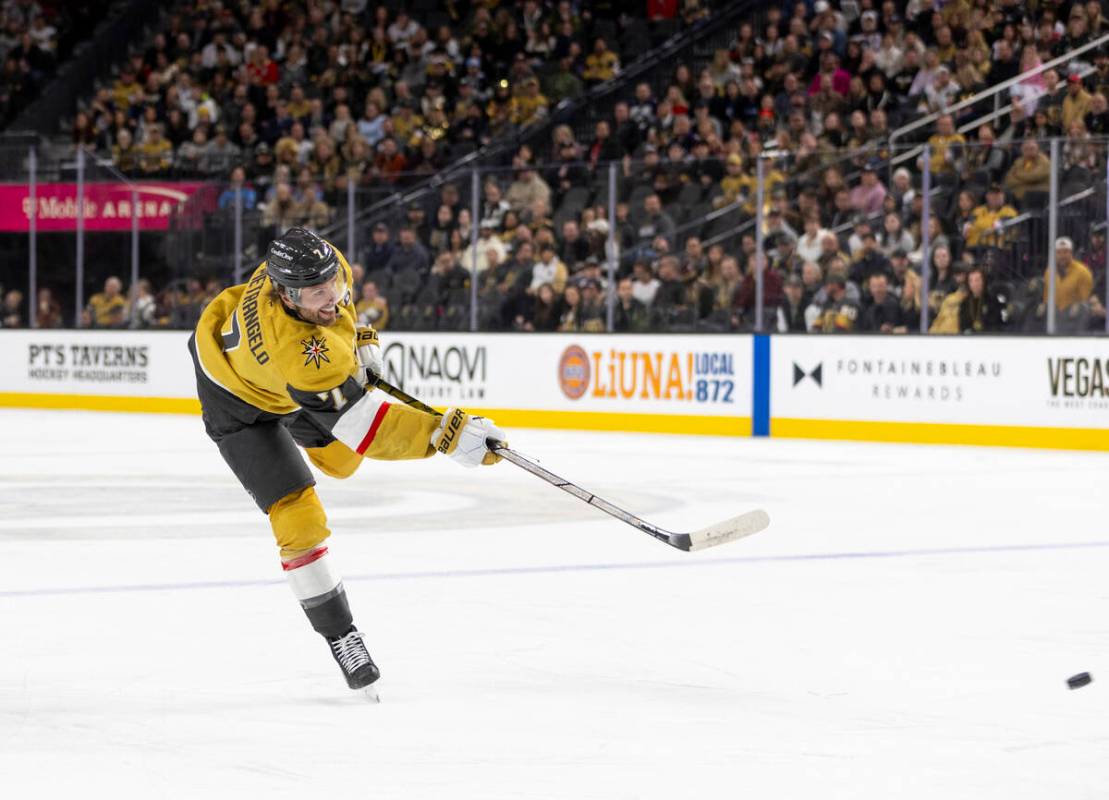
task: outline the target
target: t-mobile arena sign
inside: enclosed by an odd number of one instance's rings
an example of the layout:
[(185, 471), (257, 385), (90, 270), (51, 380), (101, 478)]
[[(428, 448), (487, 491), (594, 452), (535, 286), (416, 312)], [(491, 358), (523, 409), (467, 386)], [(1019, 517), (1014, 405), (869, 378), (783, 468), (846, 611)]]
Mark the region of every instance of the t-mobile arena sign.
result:
[[(205, 185), (198, 182), (175, 183), (161, 182), (141, 182), (136, 184), (97, 182), (84, 185), (84, 228), (90, 231), (129, 231), (132, 224), (133, 188), (138, 190), (138, 203), (134, 210), (142, 230), (165, 230), (174, 209)], [(36, 186), (37, 231), (76, 231), (77, 209), (77, 183), (41, 183)], [(29, 186), (25, 184), (0, 184), (0, 232), (29, 232), (32, 205)]]

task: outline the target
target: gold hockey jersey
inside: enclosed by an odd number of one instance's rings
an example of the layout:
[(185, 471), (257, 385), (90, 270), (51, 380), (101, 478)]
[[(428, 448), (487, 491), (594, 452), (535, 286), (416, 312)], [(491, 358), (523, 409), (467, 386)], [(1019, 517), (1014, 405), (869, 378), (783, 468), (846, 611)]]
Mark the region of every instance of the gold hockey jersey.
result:
[[(402, 404), (390, 403), (390, 396), (377, 389), (368, 391), (360, 382), (361, 369), (356, 358), (356, 312), (348, 292), (339, 306), (339, 318), (330, 326), (319, 326), (291, 314), (275, 294), (263, 261), (247, 283), (226, 289), (210, 303), (200, 318), (194, 339), (201, 368), (209, 379), (244, 402), (266, 412), (284, 415), (304, 410), (329, 429), (334, 437), (365, 457), (384, 459), (426, 458), (434, 453), (429, 440), (440, 418)], [(340, 254), (342, 274), (349, 288), (352, 278), (349, 265)]]

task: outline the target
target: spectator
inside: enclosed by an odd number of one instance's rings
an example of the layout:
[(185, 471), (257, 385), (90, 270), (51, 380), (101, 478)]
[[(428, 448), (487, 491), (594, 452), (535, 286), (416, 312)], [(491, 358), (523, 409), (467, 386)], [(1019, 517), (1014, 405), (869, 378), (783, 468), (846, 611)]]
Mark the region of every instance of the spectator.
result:
[(378, 222), (372, 227), (370, 244), (362, 252), (362, 259), (369, 267), (370, 272), (375, 272), (384, 268), (391, 258), (394, 246), (390, 239), (389, 226), (382, 222)]
[(209, 141), (199, 162), (200, 170), (204, 175), (212, 175), (229, 172), (233, 166), (237, 165), (241, 157), (241, 149), (229, 140), (226, 129), (222, 126), (217, 126), (215, 138)]
[(686, 286), (680, 279), (679, 263), (676, 257), (667, 255), (659, 259), (658, 274), (658, 286), (653, 299), (652, 308), (656, 318), (665, 328), (675, 323), (682, 323), (688, 321), (687, 317), (691, 318), (689, 298)]
[(849, 271), (850, 280), (861, 286), (868, 286), (870, 277), (875, 274), (889, 275), (890, 269), (888, 260), (878, 246), (876, 237), (872, 231), (867, 230), (862, 237), (862, 246), (856, 255)]
[(804, 231), (798, 240), (797, 247), (797, 255), (803, 262), (817, 260), (823, 252), (823, 242), (826, 236), (831, 235), (829, 231), (821, 226), (819, 212), (814, 212), (807, 216), (804, 223)]
[(995, 183), (990, 186), (986, 194), (986, 203), (973, 208), (971, 219), (962, 230), (967, 247), (1000, 246), (1010, 237), (1003, 236), (1004, 222), (1017, 216), (1017, 211), (1011, 206), (1005, 203), (1004, 187)]
[(777, 332), (782, 333), (802, 333), (807, 332), (807, 325), (805, 317), (807, 302), (805, 295), (804, 284), (800, 276), (793, 275), (786, 279), (784, 287), (784, 296), (777, 309)]
[(356, 309), (359, 324), (373, 327), (379, 331), (385, 330), (389, 320), (389, 308), (387, 299), (379, 294), (376, 282), (371, 280), (362, 284), (361, 297), (356, 305)]
[(933, 313), (937, 312), (943, 299), (957, 288), (956, 271), (949, 247), (939, 246), (933, 249), (930, 285), (931, 292), (929, 302)]
[(886, 192), (885, 188), (878, 178), (877, 171), (878, 165), (874, 162), (868, 162), (864, 168), (861, 183), (850, 192), (850, 200), (852, 208), (870, 217), (878, 215), (882, 212)]
[(932, 174), (940, 178), (953, 176), (963, 155), (963, 151), (966, 141), (962, 134), (958, 133), (955, 129), (954, 118), (949, 114), (944, 114), (937, 119), (936, 126), (937, 132), (927, 139), (931, 157), (930, 166)]
[[(184, 176), (195, 176), (201, 174), (201, 165), (207, 150), (208, 141), (205, 129), (198, 127), (193, 133), (190, 140), (182, 144), (178, 150), (175, 164), (178, 174)], [(113, 152), (113, 160), (121, 169), (122, 154)]]
[(242, 208), (245, 211), (253, 210), (257, 204), (257, 194), (253, 188), (245, 185), (246, 172), (242, 166), (237, 166), (231, 170), (230, 179), (230, 184), (220, 195), (218, 199), (218, 209), (223, 210), (235, 208), (236, 196)]
[(617, 301), (614, 308), (613, 327), (616, 332), (642, 332), (647, 330), (649, 325), (649, 314), (647, 306), (634, 297), (634, 284), (631, 278), (626, 277), (619, 280), (617, 286)]
[(904, 329), (902, 310), (897, 298), (890, 294), (887, 275), (878, 271), (870, 275), (868, 283), (869, 300), (863, 308), (859, 326), (859, 330), (864, 332), (893, 333)]
[(803, 288), (803, 298), (806, 304), (810, 303), (817, 293), (823, 288), (824, 282), (824, 272), (820, 265), (815, 262), (807, 261), (802, 264), (801, 277)]
[(748, 263), (746, 273), (736, 296), (736, 307), (743, 321), (748, 327), (753, 329), (756, 323), (757, 272), (763, 272), (763, 291), (764, 325), (767, 330), (776, 323), (772, 319), (776, 308), (781, 304), (783, 293), (783, 279), (779, 271), (767, 268), (767, 259), (765, 255), (756, 254)]
[(425, 240), (430, 250), (437, 254), (449, 249), (452, 237), (458, 226), (455, 220), (453, 209), (448, 205), (443, 204), (438, 207), (435, 220)]
[(112, 159), (118, 170), (126, 175), (131, 175), (136, 172), (139, 156), (139, 150), (134, 146), (131, 131), (124, 127), (116, 134), (116, 143), (112, 148)]
[(565, 289), (560, 310), (560, 315), (557, 330), (563, 332), (572, 332), (581, 330), (580, 314), (581, 298), (581, 291), (576, 285), (571, 283)]
[(484, 198), (481, 208), (480, 225), (496, 229), (501, 228), (506, 214), (510, 208), (509, 203), (503, 198), (500, 186), (493, 180), (488, 180), (483, 187)]
[[(1085, 321), (1084, 317), (1089, 311), (1089, 302), (1093, 288), (1093, 277), (1089, 268), (1083, 263), (1073, 257), (1073, 243), (1069, 237), (1059, 237), (1055, 244), (1055, 256), (1057, 276), (1055, 291), (1055, 302), (1057, 310), (1063, 314), (1065, 319), (1075, 323), (1067, 327), (1081, 330), (1084, 325), (1080, 325), (1077, 320)], [(1048, 303), (1051, 277), (1049, 269), (1044, 271), (1043, 304)]]
[(425, 276), (431, 267), (431, 258), (426, 248), (418, 241), (416, 231), (410, 226), (406, 226), (400, 229), (398, 245), (394, 250), (389, 261), (385, 266), (385, 270), (393, 276), (406, 272), (410, 272), (420, 276)]
[(525, 329), (539, 331), (553, 331), (557, 330), (561, 321), (562, 305), (553, 287), (548, 284), (544, 284), (538, 288), (530, 320), (525, 324)]
[(909, 267), (909, 261), (907, 253), (902, 250), (896, 250), (890, 257), (892, 276), (890, 280), (892, 292), (898, 297), (901, 307), (903, 323), (907, 326), (920, 316), (921, 308), (921, 280), (919, 274)]
[(549, 101), (547, 97), (541, 93), (539, 81), (536, 77), (530, 77), (525, 80), (522, 93), (515, 95), (512, 99), (510, 106), (510, 117), (513, 124), (519, 127), (525, 127), (538, 121), (545, 117), (548, 113)]
[(643, 261), (636, 261), (633, 266), (633, 296), (645, 306), (649, 308), (653, 305), (660, 283), (648, 264)]
[(533, 294), (543, 285), (549, 285), (557, 292), (562, 292), (566, 284), (568, 273), (567, 266), (558, 258), (553, 242), (547, 242), (540, 247), (540, 257), (535, 263), (532, 269), (532, 276), (528, 291)]
[[(507, 258), (507, 248), (501, 239), (495, 235), (495, 227), (487, 220), (483, 220), (480, 224), (478, 241), (467, 247), (461, 258), (461, 265), (464, 269), (479, 274), (483, 273), (489, 268), (491, 260), (498, 265)], [(491, 253), (493, 258), (489, 258)]]
[(562, 229), (562, 245), (560, 256), (563, 261), (571, 271), (577, 269), (579, 264), (585, 260), (590, 254), (589, 243), (587, 238), (581, 234), (580, 227), (575, 219), (565, 220)]
[(860, 314), (859, 305), (848, 297), (847, 282), (842, 273), (829, 274), (824, 289), (825, 298), (822, 305), (817, 308), (814, 321), (810, 325), (810, 331), (820, 333), (849, 333), (855, 330)]
[(99, 328), (117, 328), (124, 327), (126, 323), (127, 302), (122, 293), (122, 282), (118, 277), (112, 276), (106, 280), (102, 292), (94, 294), (90, 299), (85, 310), (88, 325)]
[(1049, 159), (1041, 153), (1039, 145), (1034, 139), (1025, 139), (1021, 146), (1021, 157), (1010, 169), (1005, 179), (1005, 185), (1018, 201), (1022, 201), (1029, 191), (1045, 192), (1049, 190), (1051, 167)]
[(536, 201), (540, 201), (549, 206), (551, 195), (550, 186), (541, 178), (536, 170), (528, 168), (520, 170), (515, 181), (510, 185), (504, 200), (512, 210), (521, 212), (532, 207)]
[(930, 113), (945, 111), (960, 94), (961, 88), (957, 82), (952, 79), (950, 71), (946, 65), (941, 64), (936, 67), (934, 78), (930, 85), (926, 87), (923, 93), (925, 100), (920, 110)]
[(898, 250), (906, 252), (912, 251), (915, 247), (915, 242), (911, 234), (904, 228), (899, 214), (890, 212), (886, 214), (883, 220), (883, 228), (880, 235), (879, 246), (882, 253), (888, 257)]
[(605, 319), (606, 313), (601, 296), (601, 285), (598, 280), (591, 278), (581, 282), (581, 300), (579, 311), (580, 330), (587, 332), (603, 332), (605, 328)]
[(593, 169), (597, 169), (599, 164), (617, 161), (624, 155), (621, 151), (620, 143), (611, 136), (611, 129), (609, 123), (605, 120), (601, 120), (596, 123), (595, 130), (595, 138), (588, 151), (588, 160)]
[(60, 304), (56, 301), (51, 288), (43, 287), (38, 290), (38, 296), (35, 323), (35, 327), (41, 329), (53, 329), (62, 327), (63, 321)]
[(1073, 122), (1083, 120), (1092, 107), (1092, 97), (1085, 89), (1082, 82), (1082, 77), (1076, 73), (1068, 75), (1066, 95), (1062, 102), (1062, 130), (1069, 130)]
[(658, 237), (664, 238), (668, 245), (673, 245), (673, 239), (676, 229), (676, 225), (671, 217), (662, 208), (661, 200), (657, 192), (647, 196), (644, 200), (644, 214), (638, 227), (638, 245), (642, 246), (652, 242)]
[(287, 182), (281, 182), (275, 188), (275, 194), (273, 199), (264, 206), (263, 211), (262, 225), (272, 230), (274, 239), (290, 228), (300, 224), (303, 215), (302, 206), (294, 200), (292, 188)]
[(959, 312), (959, 333), (995, 332), (1001, 330), (1003, 318), (1003, 303), (988, 287), (985, 270), (980, 267), (974, 267), (969, 270), (967, 277), (967, 292), (960, 305)]
[(141, 279), (132, 287), (129, 305), (128, 325), (131, 329), (150, 328), (155, 326), (157, 322), (157, 305), (150, 281), (145, 279)]
[(966, 271), (962, 265), (956, 265), (953, 272), (954, 276), (954, 289), (941, 299), (933, 322), (929, 329), (929, 334), (956, 334), (960, 332), (960, 309), (967, 294), (966, 287)]
[(143, 175), (150, 177), (165, 176), (173, 165), (173, 149), (171, 143), (164, 138), (161, 126), (157, 124), (153, 124), (147, 127), (143, 142), (138, 148), (137, 159), (139, 169)]
[(22, 291), (12, 289), (4, 294), (3, 302), (0, 306), (0, 327), (7, 328), (22, 328), (26, 326), (24, 316), (23, 303), (24, 297)]
[(620, 66), (618, 56), (608, 48), (604, 38), (596, 38), (592, 52), (585, 58), (585, 67), (582, 73), (582, 77), (587, 85), (592, 86), (602, 82), (612, 80), (619, 71)]

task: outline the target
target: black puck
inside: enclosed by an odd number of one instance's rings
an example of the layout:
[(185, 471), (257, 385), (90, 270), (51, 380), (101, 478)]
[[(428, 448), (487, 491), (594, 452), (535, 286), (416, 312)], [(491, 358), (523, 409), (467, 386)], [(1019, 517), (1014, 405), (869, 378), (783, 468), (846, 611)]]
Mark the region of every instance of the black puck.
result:
[(1067, 685), (1072, 690), (1080, 688), (1085, 686), (1092, 682), (1092, 676), (1087, 672), (1084, 672), (1074, 675), (1067, 679)]

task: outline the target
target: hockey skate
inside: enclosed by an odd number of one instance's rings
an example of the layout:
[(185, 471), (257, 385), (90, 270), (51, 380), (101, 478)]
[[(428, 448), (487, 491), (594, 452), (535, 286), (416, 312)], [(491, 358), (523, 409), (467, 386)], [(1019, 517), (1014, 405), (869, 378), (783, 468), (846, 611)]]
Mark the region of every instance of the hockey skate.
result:
[(345, 634), (338, 637), (328, 637), (327, 642), (336, 661), (342, 670), (349, 687), (354, 690), (363, 690), (371, 700), (379, 700), (374, 684), (380, 676), (380, 672), (372, 660), (363, 641), (363, 634), (353, 627)]

